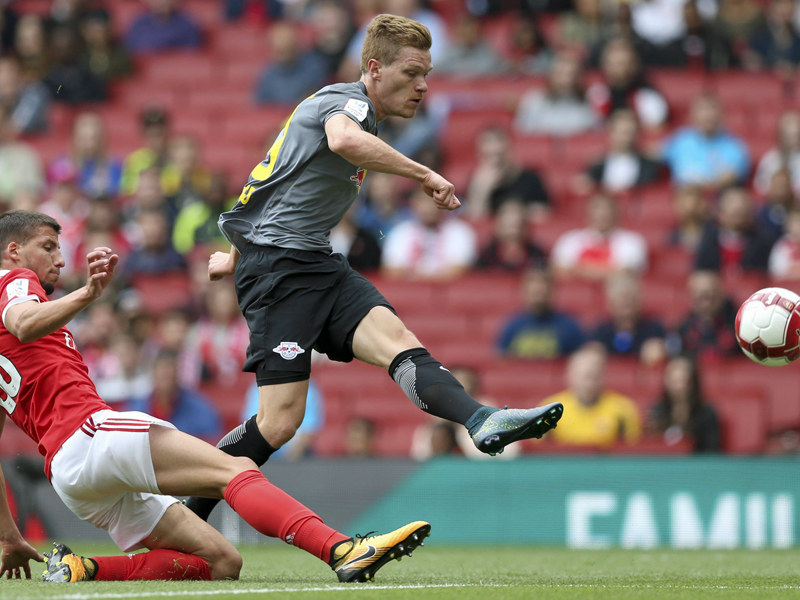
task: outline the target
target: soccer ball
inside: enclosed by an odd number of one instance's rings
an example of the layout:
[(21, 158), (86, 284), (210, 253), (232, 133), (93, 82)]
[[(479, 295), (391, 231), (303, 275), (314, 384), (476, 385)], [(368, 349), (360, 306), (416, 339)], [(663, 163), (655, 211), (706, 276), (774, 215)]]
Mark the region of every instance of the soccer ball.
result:
[(745, 355), (754, 361), (767, 366), (784, 366), (800, 357), (800, 295), (785, 288), (762, 288), (744, 301), (738, 311), (735, 322), (735, 331), (738, 342)]

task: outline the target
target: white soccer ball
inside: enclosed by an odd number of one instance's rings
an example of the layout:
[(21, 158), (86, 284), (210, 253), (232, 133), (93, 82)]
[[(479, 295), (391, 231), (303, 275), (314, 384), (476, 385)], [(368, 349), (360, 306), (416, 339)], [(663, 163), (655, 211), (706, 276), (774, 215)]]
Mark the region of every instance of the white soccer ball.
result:
[(744, 353), (754, 361), (767, 366), (784, 366), (800, 357), (800, 295), (783, 288), (765, 288), (754, 293), (742, 303), (736, 317), (735, 327), (737, 340)]

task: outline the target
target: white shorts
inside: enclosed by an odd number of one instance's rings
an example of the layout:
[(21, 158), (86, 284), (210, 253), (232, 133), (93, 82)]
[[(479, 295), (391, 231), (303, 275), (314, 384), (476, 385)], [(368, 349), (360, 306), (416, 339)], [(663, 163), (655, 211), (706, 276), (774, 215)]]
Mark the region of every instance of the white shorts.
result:
[(93, 414), (62, 446), (51, 461), (51, 482), (56, 492), (69, 509), (81, 519), (107, 531), (115, 543), (125, 552), (141, 548), (140, 541), (150, 534), (169, 506), (179, 501), (174, 497), (161, 495), (157, 485), (150, 449), (149, 430), (152, 423), (175, 429), (171, 423), (140, 412), (119, 412), (111, 410), (102, 410)]

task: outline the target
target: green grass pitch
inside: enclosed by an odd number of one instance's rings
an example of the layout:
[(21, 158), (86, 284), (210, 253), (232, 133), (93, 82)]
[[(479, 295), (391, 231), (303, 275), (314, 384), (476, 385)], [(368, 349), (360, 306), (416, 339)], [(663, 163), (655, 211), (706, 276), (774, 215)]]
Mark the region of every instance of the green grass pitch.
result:
[[(578, 551), (559, 548), (523, 547), (437, 547), (434, 538), (411, 557), (387, 565), (377, 575), (374, 582), (366, 584), (339, 584), (329, 568), (299, 550), (279, 545), (241, 547), (245, 567), (238, 582), (101, 582), (66, 585), (46, 584), (37, 579), (26, 581), (0, 581), (0, 598), (12, 600), (78, 600), (184, 598), (227, 599), (286, 598), (292, 600), (309, 598), (402, 599), (503, 599), (572, 599), (655, 600), (670, 599), (800, 599), (800, 550), (731, 551), (621, 550)], [(74, 544), (73, 549), (87, 555), (115, 553), (111, 547)], [(42, 571), (37, 563), (35, 573)]]

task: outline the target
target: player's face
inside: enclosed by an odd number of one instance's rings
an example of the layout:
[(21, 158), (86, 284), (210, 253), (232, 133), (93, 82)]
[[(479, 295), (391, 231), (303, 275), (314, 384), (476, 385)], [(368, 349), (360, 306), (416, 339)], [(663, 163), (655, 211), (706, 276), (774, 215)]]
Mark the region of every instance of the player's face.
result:
[(373, 99), (376, 106), (378, 121), (390, 116), (409, 118), (414, 116), (428, 88), (426, 78), (432, 67), (430, 52), (410, 47), (404, 47), (400, 52), (396, 60), (390, 64), (380, 66), (379, 78), (376, 83), (377, 97)]
[(47, 226), (40, 226), (36, 234), (18, 247), (18, 257), (17, 266), (30, 269), (36, 274), (46, 293), (51, 294), (54, 290), (60, 274), (60, 269), (64, 267), (65, 263), (60, 247), (56, 231)]

